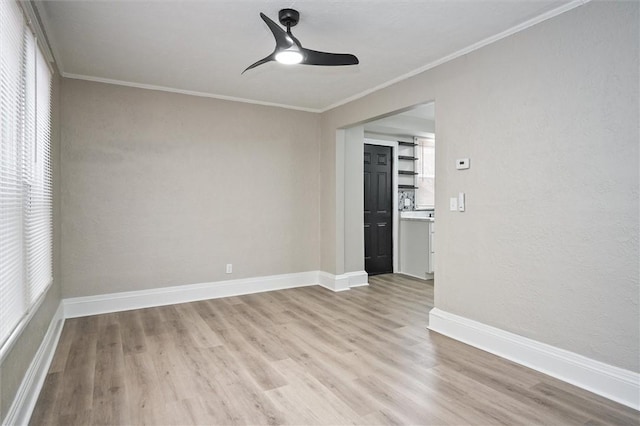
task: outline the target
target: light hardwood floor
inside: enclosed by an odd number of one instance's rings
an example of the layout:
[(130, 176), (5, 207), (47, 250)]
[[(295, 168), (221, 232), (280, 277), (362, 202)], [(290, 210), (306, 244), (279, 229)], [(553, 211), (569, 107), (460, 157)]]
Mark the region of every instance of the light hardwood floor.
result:
[(428, 313), (433, 303), (433, 282), (416, 280), (398, 275), (370, 277), (370, 286), (336, 294), (317, 286), (67, 320), (57, 351), (31, 420), (32, 425), (146, 424), (150, 425), (193, 424), (550, 424), (640, 424), (638, 412), (427, 330)]

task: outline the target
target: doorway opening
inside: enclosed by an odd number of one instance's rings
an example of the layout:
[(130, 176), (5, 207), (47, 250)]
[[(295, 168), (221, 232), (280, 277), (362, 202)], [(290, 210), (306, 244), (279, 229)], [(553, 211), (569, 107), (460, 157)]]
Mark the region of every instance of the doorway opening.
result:
[(363, 180), (364, 196), (362, 213), (364, 233), (364, 270), (370, 275), (394, 272), (425, 280), (434, 278), (435, 249), (434, 244), (435, 222), (435, 102), (431, 102), (366, 122), (363, 126)]

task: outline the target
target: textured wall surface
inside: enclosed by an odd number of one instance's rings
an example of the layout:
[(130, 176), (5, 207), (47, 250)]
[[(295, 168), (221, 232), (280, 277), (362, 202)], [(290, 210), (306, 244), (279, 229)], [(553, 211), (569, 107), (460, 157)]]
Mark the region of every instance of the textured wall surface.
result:
[(39, 308), (34, 314), (11, 349), (0, 364), (0, 420), (5, 418), (26, 372), (32, 361), (49, 327), (51, 321), (60, 303), (61, 297), (61, 285), (59, 277), (58, 257), (60, 250), (60, 230), (59, 226), (60, 200), (60, 187), (57, 183), (60, 175), (60, 163), (59, 110), (60, 78), (54, 73), (52, 89), (52, 117), (51, 152), (53, 179), (53, 217), (54, 221), (53, 238), (53, 254), (54, 280)]
[[(639, 308), (639, 102), (639, 2), (591, 2), (450, 62), (323, 114), (322, 121), (322, 268), (330, 272), (335, 267), (338, 242), (333, 221), (339, 208), (335, 188), (341, 186), (334, 131), (409, 106), (436, 100), (436, 222), (436, 306), (444, 310), (636, 372), (640, 371)], [(466, 193), (467, 209), (465, 213), (448, 212), (448, 199), (461, 191)], [(456, 172), (454, 160), (470, 156), (472, 169)]]
[[(363, 221), (364, 194), (363, 189), (364, 161), (364, 130), (362, 126), (346, 129), (344, 151), (345, 163), (350, 165), (345, 171), (344, 202), (344, 211), (345, 223), (353, 224), (354, 222)], [(352, 226), (344, 229), (345, 240), (344, 265), (345, 271), (364, 271), (364, 226)]]
[[(64, 298), (196, 283), (315, 270), (319, 269), (319, 118), (317, 114), (82, 81), (64, 79), (62, 95), (62, 245), (61, 264)], [(226, 263), (233, 263), (233, 274), (225, 274)]]

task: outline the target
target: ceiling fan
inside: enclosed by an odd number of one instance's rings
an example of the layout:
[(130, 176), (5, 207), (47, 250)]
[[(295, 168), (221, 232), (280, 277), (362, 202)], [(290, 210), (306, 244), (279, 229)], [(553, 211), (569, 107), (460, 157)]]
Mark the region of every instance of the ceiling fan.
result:
[(343, 54), (323, 52), (303, 48), (300, 42), (291, 32), (291, 27), (295, 26), (299, 21), (299, 12), (293, 9), (283, 9), (279, 11), (279, 20), (282, 25), (286, 27), (286, 31), (264, 14), (260, 13), (261, 17), (272, 32), (276, 42), (275, 50), (268, 56), (250, 65), (242, 73), (261, 65), (274, 60), (281, 63), (288, 64), (295, 64), (299, 63), (309, 65), (334, 66), (355, 65), (359, 63), (358, 58), (351, 54)]

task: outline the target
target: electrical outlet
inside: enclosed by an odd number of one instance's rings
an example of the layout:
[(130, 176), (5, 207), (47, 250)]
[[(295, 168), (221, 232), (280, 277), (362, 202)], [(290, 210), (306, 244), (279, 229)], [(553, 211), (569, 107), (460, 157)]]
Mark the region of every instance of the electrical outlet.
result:
[(468, 158), (463, 158), (461, 159), (457, 159), (456, 162), (456, 169), (461, 170), (469, 169), (470, 167), (470, 159)]
[(456, 197), (451, 197), (450, 200), (450, 211), (458, 211), (458, 198)]
[(226, 264), (226, 272), (227, 274), (231, 274), (232, 272), (232, 264)]

